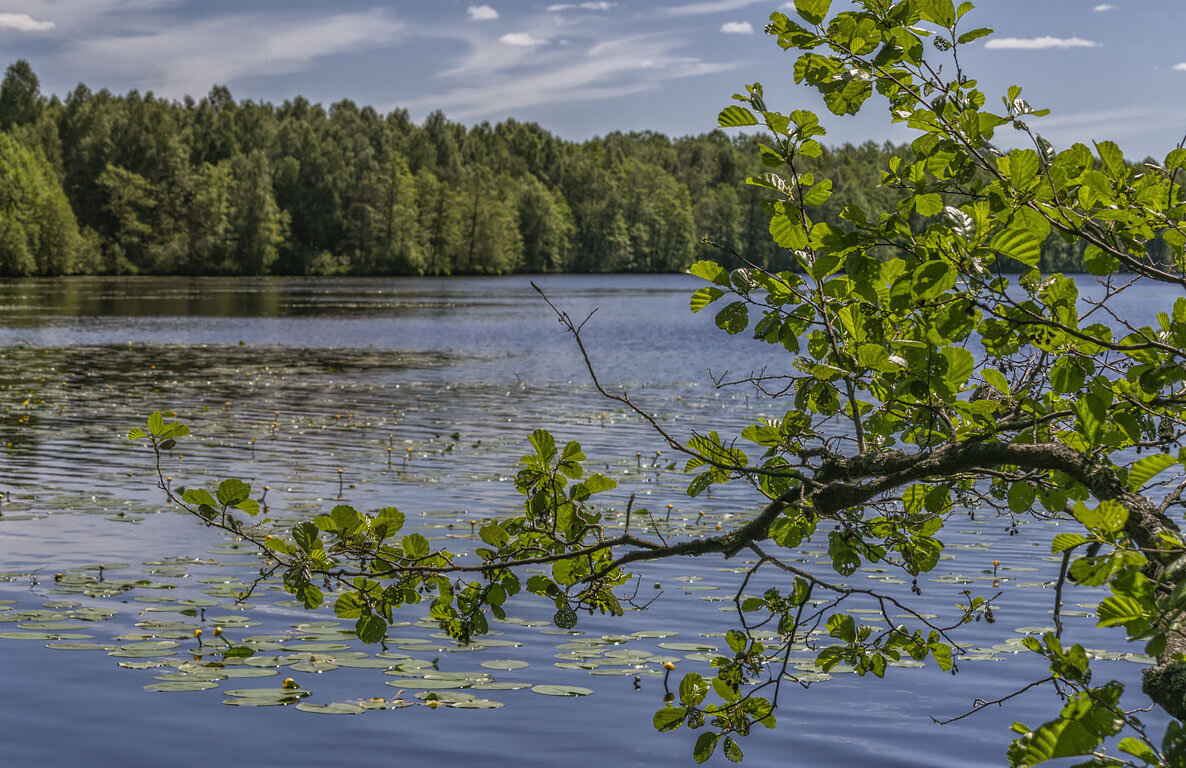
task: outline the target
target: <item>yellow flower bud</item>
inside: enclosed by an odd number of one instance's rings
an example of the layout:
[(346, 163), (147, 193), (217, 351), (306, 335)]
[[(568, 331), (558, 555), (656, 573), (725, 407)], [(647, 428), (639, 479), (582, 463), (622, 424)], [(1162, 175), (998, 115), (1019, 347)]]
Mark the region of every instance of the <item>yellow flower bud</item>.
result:
[(675, 669), (675, 665), (671, 662), (664, 662), (662, 666), (665, 670), (670, 671)]
[(282, 685), (283, 689), (295, 689), (300, 687), (293, 678), (285, 678)]
[(198, 628), (193, 631), (193, 636), (196, 638), (200, 638), (203, 632), (202, 629)]

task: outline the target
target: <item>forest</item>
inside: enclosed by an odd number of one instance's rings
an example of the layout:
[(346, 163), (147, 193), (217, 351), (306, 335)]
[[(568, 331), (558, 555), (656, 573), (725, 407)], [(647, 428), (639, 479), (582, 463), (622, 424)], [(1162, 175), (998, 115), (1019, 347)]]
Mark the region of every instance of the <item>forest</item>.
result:
[[(21, 59), (7, 69), (0, 92), (0, 277), (79, 274), (274, 275), (447, 275), (451, 274), (677, 272), (708, 256), (735, 267), (740, 259), (779, 270), (790, 266), (769, 233), (768, 190), (745, 179), (765, 173), (757, 136), (728, 137), (721, 131), (674, 139), (653, 132), (615, 133), (582, 142), (565, 141), (534, 124), (511, 121), (467, 127), (434, 111), (418, 126), (404, 109), (386, 115), (344, 99), (326, 109), (298, 96), (279, 105), (235, 100), (226, 87), (216, 86), (201, 100), (170, 101), (134, 91), (122, 96), (79, 85), (63, 99), (44, 95), (29, 63)], [(913, 153), (908, 147), (867, 143), (820, 149), (806, 170), (836, 181), (815, 218), (843, 229), (852, 226), (839, 215), (846, 204), (885, 210), (908, 199), (903, 190), (881, 185), (890, 157)], [(1081, 251), (1053, 236), (1044, 244), (1041, 268), (1048, 271), (1081, 271)]]

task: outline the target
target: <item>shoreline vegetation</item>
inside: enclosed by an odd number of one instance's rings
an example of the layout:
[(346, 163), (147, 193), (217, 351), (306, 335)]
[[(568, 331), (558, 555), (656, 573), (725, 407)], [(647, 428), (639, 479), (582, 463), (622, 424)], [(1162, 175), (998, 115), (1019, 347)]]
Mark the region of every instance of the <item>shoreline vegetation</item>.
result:
[[(682, 271), (699, 258), (712, 257), (727, 267), (741, 264), (734, 254), (778, 271), (788, 264), (768, 232), (767, 190), (744, 182), (765, 172), (758, 136), (729, 137), (720, 131), (674, 139), (655, 133), (614, 133), (579, 143), (562, 139), (533, 124), (510, 120), (467, 128), (435, 111), (419, 126), (401, 109), (384, 115), (345, 99), (326, 109), (299, 96), (279, 105), (235, 100), (224, 86), (216, 86), (201, 100), (170, 101), (133, 91), (123, 96), (78, 86), (64, 98), (45, 97), (29, 64), (21, 59), (7, 69), (0, 93), (0, 277), (77, 275), (326, 276), (472, 275), (524, 273), (665, 273)], [(891, 156), (913, 153), (908, 146), (868, 143), (821, 149), (806, 170), (837, 181), (816, 219), (845, 229), (840, 212), (846, 204), (886, 210), (908, 197), (880, 183)], [(1042, 271), (1083, 272), (1081, 249), (1052, 236), (1043, 246)]]

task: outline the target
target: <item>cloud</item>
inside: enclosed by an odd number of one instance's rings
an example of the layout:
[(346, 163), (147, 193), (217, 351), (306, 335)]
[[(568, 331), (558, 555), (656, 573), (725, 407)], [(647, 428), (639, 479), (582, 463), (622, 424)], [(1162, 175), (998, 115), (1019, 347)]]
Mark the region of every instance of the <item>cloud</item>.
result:
[(29, 15), (24, 13), (0, 13), (0, 29), (8, 29), (26, 32), (46, 31), (55, 27), (54, 21), (37, 21)]
[[(655, 90), (668, 81), (724, 71), (738, 67), (738, 63), (718, 63), (678, 54), (688, 42), (659, 34), (634, 35), (612, 39), (602, 39), (599, 33), (582, 24), (578, 35), (564, 51), (554, 47), (536, 49), (516, 48), (473, 37), (468, 38), (472, 49), (459, 66), (439, 76), (459, 82), (455, 88), (438, 89), (430, 94), (400, 105), (414, 109), (446, 109), (452, 119), (501, 118), (537, 106), (603, 100)], [(577, 55), (578, 46), (586, 46), (584, 55)], [(639, 77), (640, 70), (646, 70), (646, 77)]]
[(1092, 10), (1095, 12), (1104, 12), (1118, 9), (1117, 6), (1105, 3), (1094, 6)]
[(577, 4), (573, 3), (569, 3), (548, 5), (545, 9), (549, 12), (559, 12), (568, 10), (577, 9), (596, 11), (606, 11), (618, 5), (618, 3), (601, 1), (602, 2), (584, 2)]
[(506, 45), (521, 47), (530, 47), (547, 44), (547, 40), (536, 37), (529, 33), (521, 33), (509, 33), (502, 35), (499, 39), (500, 42)]
[(467, 13), (471, 19), (480, 21), (487, 20), (491, 20), (499, 18), (499, 14), (494, 8), (487, 4), (475, 6), (472, 5), (467, 8)]
[(1018, 38), (1008, 37), (989, 40), (984, 47), (988, 49), (1010, 49), (1037, 50), (1055, 48), (1092, 48), (1100, 46), (1100, 43), (1076, 37), (1068, 38), (1060, 38), (1048, 36), (1032, 38)]
[(1186, 62), (1182, 62), (1184, 63), (1178, 63), (1171, 68), (1175, 71), (1186, 71)]
[(723, 33), (730, 34), (753, 34), (753, 28), (750, 22), (746, 21), (738, 22), (737, 21), (724, 23), (719, 30)]
[(680, 16), (703, 15), (741, 9), (753, 5), (763, 0), (703, 0), (703, 1), (674, 6), (669, 6), (662, 9), (663, 14), (674, 16)]
[(155, 30), (105, 36), (79, 41), (67, 55), (70, 64), (79, 71), (96, 71), (126, 78), (138, 85), (170, 97), (204, 94), (213, 83), (229, 83), (244, 77), (288, 74), (305, 71), (316, 58), (376, 48), (393, 42), (403, 26), (379, 9), (368, 12), (296, 16), (282, 22), (270, 14), (247, 14), (213, 17), (183, 25), (170, 23)]

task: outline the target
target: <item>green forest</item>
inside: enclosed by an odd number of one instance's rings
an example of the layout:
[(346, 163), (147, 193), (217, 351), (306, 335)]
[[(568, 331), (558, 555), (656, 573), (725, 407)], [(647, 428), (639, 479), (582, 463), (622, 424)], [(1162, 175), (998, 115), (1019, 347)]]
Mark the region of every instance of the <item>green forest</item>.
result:
[[(730, 138), (720, 131), (674, 139), (655, 133), (616, 133), (582, 142), (566, 141), (529, 122), (481, 123), (469, 128), (435, 111), (419, 126), (401, 109), (386, 115), (344, 99), (326, 109), (299, 96), (280, 105), (235, 100), (225, 87), (215, 87), (201, 100), (170, 101), (134, 91), (122, 96), (79, 85), (63, 99), (44, 96), (32, 67), (22, 59), (9, 67), (0, 87), (0, 277), (78, 274), (279, 275), (427, 275), (565, 272), (675, 272), (708, 255), (728, 265), (739, 255), (762, 266), (785, 270), (790, 262), (771, 239), (764, 203), (771, 191), (745, 182), (765, 172), (757, 137)], [(875, 209), (891, 208), (906, 195), (880, 183), (892, 155), (912, 153), (909, 147), (869, 143), (821, 149), (810, 170), (836, 181), (830, 198), (816, 210), (816, 219), (847, 228), (839, 213), (847, 203)], [(1080, 254), (1053, 236), (1044, 249), (1043, 270), (1079, 271)]]

